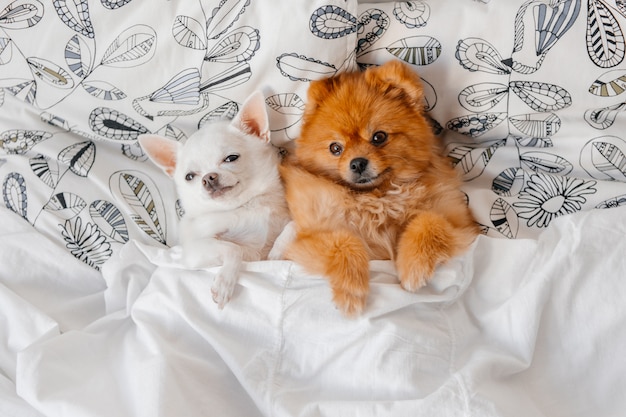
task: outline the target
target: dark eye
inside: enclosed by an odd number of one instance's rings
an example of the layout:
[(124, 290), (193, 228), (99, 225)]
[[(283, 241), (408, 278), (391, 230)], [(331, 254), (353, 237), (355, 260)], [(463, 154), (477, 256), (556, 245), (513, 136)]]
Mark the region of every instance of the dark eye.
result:
[(388, 135), (386, 132), (382, 131), (378, 131), (373, 134), (371, 141), (372, 144), (376, 146), (381, 145), (387, 141)]
[(239, 155), (235, 154), (231, 155), (230, 155), (225, 158), (224, 161), (228, 163), (236, 161), (239, 157)]
[(190, 181), (194, 179), (196, 175), (195, 173), (187, 173), (185, 176), (185, 180), (188, 181)]
[(336, 156), (340, 156), (343, 151), (343, 146), (340, 144), (336, 142), (334, 142), (330, 144), (329, 149), (332, 154)]

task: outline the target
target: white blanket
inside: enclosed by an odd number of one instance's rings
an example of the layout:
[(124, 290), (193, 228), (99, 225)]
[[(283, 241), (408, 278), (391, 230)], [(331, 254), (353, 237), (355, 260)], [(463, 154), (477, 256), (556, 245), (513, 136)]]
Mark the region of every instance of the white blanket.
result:
[(560, 218), (536, 240), (507, 241), (480, 236), (468, 254), (439, 269), (431, 284), (416, 294), (403, 291), (397, 283), (392, 263), (384, 261), (371, 262), (372, 290), (365, 313), (358, 319), (346, 319), (333, 307), (327, 282), (322, 277), (310, 276), (289, 261), (247, 263), (232, 301), (220, 312), (210, 299), (212, 271), (187, 271), (176, 266), (176, 248), (168, 251), (131, 242), (103, 269), (107, 290), (96, 272), (44, 241), (27, 223), (15, 224), (15, 217), (1, 212), (0, 231), (21, 243), (1, 247), (0, 298), (0, 367), (0, 415), (85, 417), (90, 416), (412, 416), (620, 416), (626, 409), (626, 331), (626, 238), (626, 208), (593, 211)]

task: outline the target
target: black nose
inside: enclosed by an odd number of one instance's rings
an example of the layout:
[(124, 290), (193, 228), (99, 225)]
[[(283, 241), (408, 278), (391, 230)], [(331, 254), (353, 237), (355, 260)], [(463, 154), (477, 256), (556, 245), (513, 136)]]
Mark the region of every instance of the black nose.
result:
[(354, 158), (350, 163), (350, 167), (351, 171), (358, 174), (362, 174), (366, 169), (369, 161), (367, 159), (359, 157), (360, 158)]
[(203, 176), (202, 181), (203, 186), (207, 189), (212, 189), (219, 185), (219, 174), (215, 173), (210, 173)]

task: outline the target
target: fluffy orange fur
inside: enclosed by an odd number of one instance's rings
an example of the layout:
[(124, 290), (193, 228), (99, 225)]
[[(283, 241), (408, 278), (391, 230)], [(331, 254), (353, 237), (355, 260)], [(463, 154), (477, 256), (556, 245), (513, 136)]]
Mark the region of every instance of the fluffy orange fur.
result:
[(285, 257), (298, 263), (311, 272), (327, 276), (333, 292), (333, 301), (347, 316), (359, 314), (365, 306), (369, 290), (369, 259), (391, 259), (395, 261), (401, 286), (408, 291), (415, 291), (427, 283), (437, 266), (467, 249), (479, 232), (460, 189), (460, 180), (447, 158), (443, 155), (424, 113), (422, 84), (418, 75), (399, 61), (392, 62), (361, 72), (346, 73), (311, 83), (300, 137), (295, 140), (295, 149), (280, 168), (286, 191), (286, 197), (296, 228), (296, 238), (286, 250)]

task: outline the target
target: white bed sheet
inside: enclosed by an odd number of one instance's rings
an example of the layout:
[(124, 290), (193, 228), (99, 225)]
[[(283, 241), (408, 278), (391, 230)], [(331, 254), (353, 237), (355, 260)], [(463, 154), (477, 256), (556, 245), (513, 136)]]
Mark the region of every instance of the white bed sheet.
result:
[[(626, 356), (626, 279), (626, 208), (616, 208), (561, 217), (536, 240), (504, 240), (480, 236), (469, 253), (440, 269), (431, 284), (415, 295), (404, 291), (398, 286), (391, 262), (372, 261), (372, 291), (366, 311), (360, 319), (346, 319), (331, 305), (329, 288), (324, 278), (307, 275), (295, 264), (280, 261), (248, 263), (232, 301), (220, 312), (209, 298), (212, 271), (187, 271), (176, 266), (176, 249), (168, 251), (136, 242), (125, 246), (118, 257), (103, 268), (107, 290), (96, 272), (46, 242), (26, 223), (16, 224), (14, 214), (0, 213), (0, 233), (21, 234), (20, 244), (1, 247), (0, 330), (5, 345), (0, 346), (0, 414), (15, 416), (182, 416), (459, 416), (621, 416), (626, 408)], [(66, 279), (58, 281), (60, 267)]]

